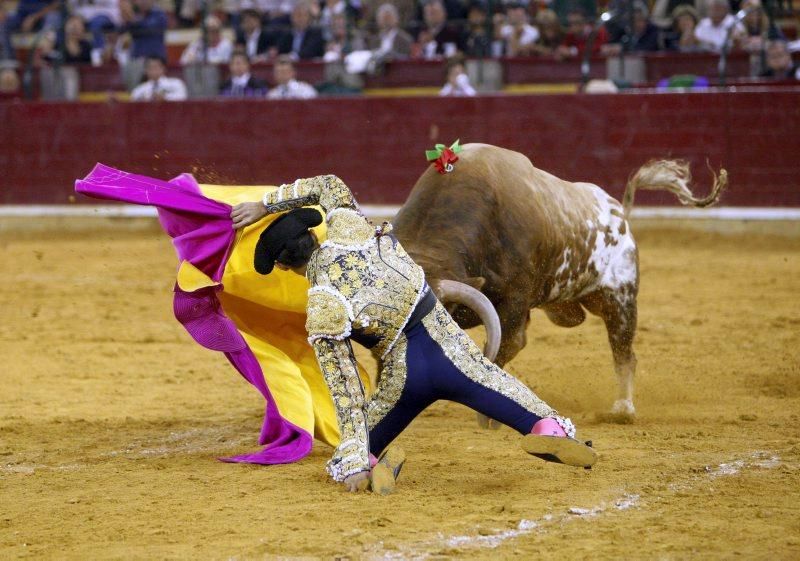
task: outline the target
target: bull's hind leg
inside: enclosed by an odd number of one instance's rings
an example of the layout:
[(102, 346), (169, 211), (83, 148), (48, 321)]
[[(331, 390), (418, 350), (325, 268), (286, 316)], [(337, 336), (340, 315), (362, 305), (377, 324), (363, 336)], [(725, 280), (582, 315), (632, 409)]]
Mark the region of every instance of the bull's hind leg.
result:
[(581, 302), (590, 312), (601, 317), (605, 323), (619, 385), (618, 396), (607, 419), (617, 422), (632, 422), (635, 416), (635, 410), (633, 402), (633, 392), (634, 378), (637, 361), (632, 346), (637, 324), (637, 287), (633, 283), (616, 288), (604, 288), (583, 298)]

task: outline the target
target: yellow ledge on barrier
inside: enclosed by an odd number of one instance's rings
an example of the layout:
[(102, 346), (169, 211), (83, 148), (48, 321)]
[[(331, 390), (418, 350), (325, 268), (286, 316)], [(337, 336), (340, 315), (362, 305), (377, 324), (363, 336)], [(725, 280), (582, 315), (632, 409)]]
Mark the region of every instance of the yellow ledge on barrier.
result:
[(128, 92), (120, 91), (115, 91), (111, 92), (105, 91), (90, 91), (79, 93), (78, 100), (80, 102), (95, 103), (103, 103), (108, 102), (112, 97), (115, 101), (124, 102), (130, 101), (130, 95)]
[[(501, 91), (510, 95), (543, 94), (571, 94), (579, 92), (579, 85), (572, 83), (559, 83), (555, 84), (518, 84), (505, 86)], [(370, 88), (363, 90), (363, 95), (370, 97), (414, 97), (437, 96), (440, 91), (440, 87), (410, 87), (408, 88)], [(130, 94), (126, 92), (89, 91), (79, 93), (79, 102), (98, 103), (108, 102), (113, 95), (114, 100), (122, 102), (130, 101)]]
[[(554, 84), (518, 84), (506, 86), (500, 92), (513, 95), (538, 94), (571, 94), (579, 92), (579, 85), (574, 83), (556, 83)], [(408, 97), (437, 96), (440, 90), (440, 87), (409, 87), (407, 88), (369, 88), (362, 91), (365, 96), (376, 97)]]
[(505, 93), (514, 95), (535, 94), (571, 94), (578, 93), (579, 89), (579, 84), (573, 83), (555, 83), (551, 84), (513, 84), (504, 87), (502, 91)]

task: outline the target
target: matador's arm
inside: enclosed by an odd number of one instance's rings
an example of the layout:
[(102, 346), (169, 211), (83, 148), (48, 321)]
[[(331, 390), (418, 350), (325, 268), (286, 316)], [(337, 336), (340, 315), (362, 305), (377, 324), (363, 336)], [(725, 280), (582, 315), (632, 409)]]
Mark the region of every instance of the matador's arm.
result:
[(333, 399), (341, 437), (341, 441), (327, 465), (327, 470), (334, 480), (342, 482), (350, 476), (370, 469), (369, 456), (369, 438), (363, 385), (359, 376), (357, 364), (348, 338), (350, 334), (352, 317), (350, 305), (342, 295), (329, 286), (315, 286), (309, 291), (306, 328), (309, 334), (309, 341), (314, 349), (322, 372)]
[(277, 190), (266, 193), (261, 202), (248, 202), (240, 203), (232, 208), (231, 215), (234, 229), (238, 229), (257, 222), (269, 214), (286, 211), (305, 206), (318, 205), (322, 206), (326, 214), (326, 219), (331, 217), (331, 211), (338, 209), (349, 209), (358, 211), (358, 206), (351, 192), (341, 179), (333, 175), (325, 175), (311, 178), (299, 179), (293, 183), (281, 185)]
[(341, 179), (334, 175), (324, 175), (303, 179), (298, 179), (294, 183), (281, 185), (277, 190), (269, 192), (263, 196), (263, 203), (267, 210), (268, 214), (285, 211), (304, 206), (319, 205), (328, 213), (337, 208), (346, 208), (357, 209), (358, 206), (350, 190)]

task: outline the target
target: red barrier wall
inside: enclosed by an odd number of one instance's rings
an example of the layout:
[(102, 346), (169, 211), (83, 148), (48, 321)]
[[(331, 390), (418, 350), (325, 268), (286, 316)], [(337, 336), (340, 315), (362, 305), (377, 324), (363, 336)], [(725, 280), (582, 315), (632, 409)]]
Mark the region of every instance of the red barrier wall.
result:
[[(168, 178), (195, 168), (199, 180), (244, 184), (273, 184), (322, 173), (335, 173), (344, 178), (363, 203), (401, 203), (426, 165), (423, 151), (437, 141), (487, 142), (521, 151), (530, 157), (536, 165), (566, 179), (592, 181), (619, 197), (629, 174), (650, 157), (688, 157), (699, 180), (709, 179), (704, 160), (729, 169), (731, 187), (722, 202), (729, 205), (800, 206), (800, 87), (775, 91), (600, 95), (494, 96), (471, 98), (350, 98), (276, 102), (252, 101), (203, 101), (168, 104), (93, 104), (37, 103), (0, 104), (0, 203), (66, 203), (72, 193), (73, 180), (86, 174), (97, 161), (132, 171)], [(639, 204), (676, 204), (667, 194), (644, 192), (636, 198)]]

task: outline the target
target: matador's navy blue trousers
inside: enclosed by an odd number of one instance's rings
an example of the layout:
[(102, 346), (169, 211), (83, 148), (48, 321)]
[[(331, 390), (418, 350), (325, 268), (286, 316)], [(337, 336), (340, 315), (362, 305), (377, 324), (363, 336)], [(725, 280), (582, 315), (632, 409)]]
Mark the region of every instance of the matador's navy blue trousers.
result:
[(426, 408), (438, 400), (443, 399), (463, 404), (524, 434), (528, 434), (540, 417), (523, 407), (515, 401), (471, 379), (457, 368), (445, 354), (441, 346), (434, 340), (421, 321), (405, 333), (407, 340), (406, 360), (407, 372), (404, 388), (399, 399), (390, 412), (370, 430), (370, 451), (377, 456)]

